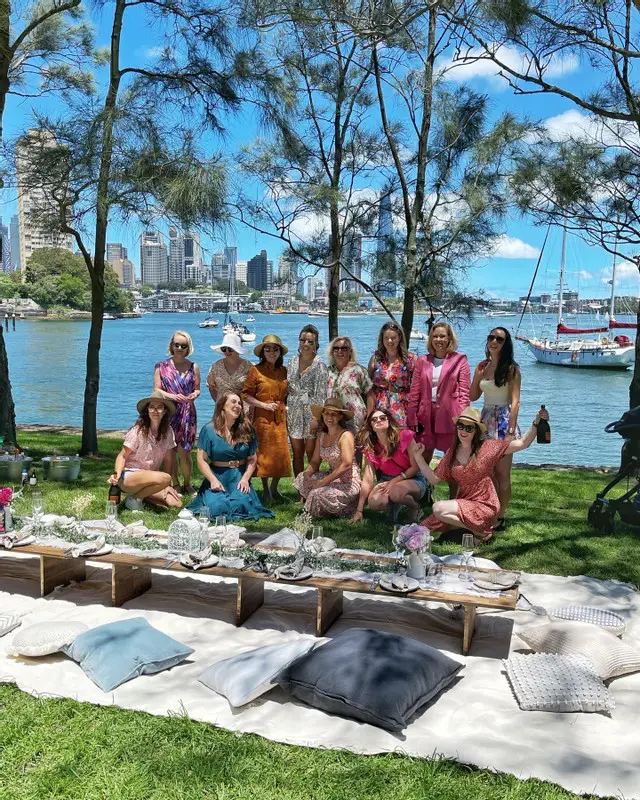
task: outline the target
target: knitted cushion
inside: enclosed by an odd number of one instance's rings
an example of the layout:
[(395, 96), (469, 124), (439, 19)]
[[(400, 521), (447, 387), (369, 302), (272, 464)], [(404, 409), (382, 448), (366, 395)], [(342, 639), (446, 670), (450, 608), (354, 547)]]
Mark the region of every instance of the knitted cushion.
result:
[(88, 630), (88, 626), (80, 622), (71, 622), (56, 621), (38, 623), (22, 629), (15, 635), (10, 646), (9, 654), (15, 656), (38, 657), (58, 652), (74, 641), (76, 637)]
[(610, 611), (588, 606), (573, 605), (555, 609), (550, 612), (550, 616), (558, 619), (578, 621), (584, 622), (604, 628), (614, 633), (619, 636), (625, 631), (626, 624), (620, 615)]
[(509, 659), (503, 661), (512, 690), (521, 709), (532, 711), (571, 712), (588, 712), (611, 711), (615, 706), (614, 698), (597, 674), (592, 664), (584, 657), (537, 654), (526, 655), (515, 653)]
[(4, 614), (0, 614), (0, 638), (12, 630), (18, 627), (21, 623), (21, 619), (19, 616)]

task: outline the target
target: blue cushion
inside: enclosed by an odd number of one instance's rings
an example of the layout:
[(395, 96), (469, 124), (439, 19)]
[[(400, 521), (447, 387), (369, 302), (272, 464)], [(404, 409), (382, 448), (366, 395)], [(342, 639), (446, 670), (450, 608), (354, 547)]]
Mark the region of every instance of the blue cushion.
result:
[(153, 674), (170, 668), (180, 663), (193, 653), (193, 649), (177, 641), (153, 627), (143, 618), (132, 618), (111, 623), (96, 627), (77, 637), (72, 644), (65, 647), (63, 651), (81, 666), (86, 675), (105, 692), (110, 691), (129, 680), (143, 674)]
[(413, 639), (370, 629), (354, 628), (341, 633), (328, 643), (298, 658), (281, 673), (278, 682), (281, 687), (296, 697), (321, 710), (362, 721), (395, 732), (404, 729), (413, 715), (452, 682), (463, 665), (425, 644)]

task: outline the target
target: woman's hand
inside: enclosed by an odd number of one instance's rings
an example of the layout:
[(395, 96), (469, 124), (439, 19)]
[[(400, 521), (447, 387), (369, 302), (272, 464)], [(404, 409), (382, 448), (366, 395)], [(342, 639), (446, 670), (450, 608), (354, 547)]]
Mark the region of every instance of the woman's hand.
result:
[(349, 521), (350, 524), (355, 524), (361, 522), (363, 519), (363, 511), (359, 510), (356, 510), (353, 515), (351, 519)]
[(272, 402), (268, 403), (263, 403), (263, 409), (269, 411), (276, 412), (278, 408), (278, 403), (276, 402)]
[(117, 485), (119, 481), (119, 477), (117, 473), (114, 472), (107, 480), (108, 484), (113, 485)]
[(540, 408), (540, 409), (536, 415), (535, 420), (536, 425), (541, 419), (548, 420), (549, 420), (549, 414), (546, 408)]
[(424, 444), (417, 442), (415, 439), (410, 442), (409, 449), (410, 453), (412, 453), (414, 457), (417, 456), (421, 456), (424, 452), (425, 448)]
[(197, 398), (199, 396), (199, 392), (194, 391), (186, 397), (186, 401), (190, 402), (194, 402)]
[(214, 476), (213, 481), (210, 481), (210, 489), (215, 492), (225, 492), (225, 489), (222, 483)]
[(243, 477), (237, 484), (237, 489), (244, 493), (248, 494), (250, 491), (250, 485), (247, 479)]
[(172, 399), (176, 402), (180, 403), (184, 403), (189, 402), (189, 397), (182, 394), (173, 394), (175, 395), (170, 395), (170, 399)]

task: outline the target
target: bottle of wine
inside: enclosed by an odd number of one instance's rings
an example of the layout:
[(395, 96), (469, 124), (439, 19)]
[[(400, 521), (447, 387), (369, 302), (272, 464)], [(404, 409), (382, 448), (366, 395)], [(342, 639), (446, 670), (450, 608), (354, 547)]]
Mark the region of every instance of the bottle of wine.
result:
[(118, 484), (110, 484), (109, 488), (108, 497), (109, 502), (114, 502), (119, 505), (121, 498), (121, 490)]
[[(549, 422), (546, 420), (541, 418), (538, 423), (537, 428), (537, 443), (542, 444), (547, 444), (551, 442), (551, 432)], [(541, 405), (541, 409), (545, 409), (545, 405)]]

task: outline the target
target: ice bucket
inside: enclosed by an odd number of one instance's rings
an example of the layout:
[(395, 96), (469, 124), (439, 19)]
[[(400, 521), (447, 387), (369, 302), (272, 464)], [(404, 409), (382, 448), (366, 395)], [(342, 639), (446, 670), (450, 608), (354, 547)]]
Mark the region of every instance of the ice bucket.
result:
[(45, 480), (50, 480), (62, 482), (72, 482), (77, 480), (80, 472), (81, 459), (77, 456), (73, 457), (63, 456), (47, 456), (42, 459), (43, 470)]
[(5, 455), (0, 455), (0, 485), (6, 484), (19, 485), (21, 482), (21, 476), (23, 468), (30, 470), (33, 459), (27, 456), (21, 457), (16, 460), (15, 456)]

